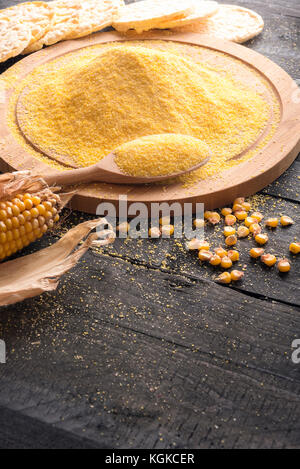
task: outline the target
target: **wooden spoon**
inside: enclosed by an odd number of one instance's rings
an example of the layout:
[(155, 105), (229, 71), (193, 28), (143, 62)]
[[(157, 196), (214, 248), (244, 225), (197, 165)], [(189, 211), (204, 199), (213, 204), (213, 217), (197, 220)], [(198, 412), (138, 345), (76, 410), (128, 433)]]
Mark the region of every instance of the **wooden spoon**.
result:
[(197, 169), (205, 164), (209, 161), (211, 154), (198, 164), (186, 170), (171, 174), (161, 176), (139, 177), (131, 176), (123, 173), (119, 168), (114, 159), (116, 155), (112, 152), (106, 156), (98, 163), (88, 167), (58, 172), (43, 176), (44, 179), (50, 186), (55, 184), (62, 186), (83, 183), (101, 182), (119, 184), (143, 184), (156, 182), (179, 176)]

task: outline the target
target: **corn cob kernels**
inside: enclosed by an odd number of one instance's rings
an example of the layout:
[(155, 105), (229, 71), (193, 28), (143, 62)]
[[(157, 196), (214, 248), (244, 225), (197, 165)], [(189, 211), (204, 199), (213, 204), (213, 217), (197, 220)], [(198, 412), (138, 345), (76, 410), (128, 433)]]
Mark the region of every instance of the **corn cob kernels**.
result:
[(55, 222), (59, 220), (58, 210), (59, 206), (59, 198), (55, 196), (49, 200), (45, 199), (46, 195), (39, 196), (27, 193), (25, 194), (19, 194), (11, 200), (0, 202), (0, 260), (7, 258), (19, 250), (27, 246), (32, 242), (36, 240), (53, 227)]

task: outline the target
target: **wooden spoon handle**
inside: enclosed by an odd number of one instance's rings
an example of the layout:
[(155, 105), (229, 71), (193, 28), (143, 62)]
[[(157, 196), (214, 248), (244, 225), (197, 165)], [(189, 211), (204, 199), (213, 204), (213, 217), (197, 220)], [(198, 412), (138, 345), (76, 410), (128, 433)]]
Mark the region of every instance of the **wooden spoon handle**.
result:
[(58, 185), (58, 186), (71, 185), (81, 183), (95, 182), (99, 176), (99, 170), (95, 167), (98, 165), (94, 165), (89, 167), (57, 172), (58, 173), (52, 173), (48, 175), (44, 175), (43, 178), (49, 186)]

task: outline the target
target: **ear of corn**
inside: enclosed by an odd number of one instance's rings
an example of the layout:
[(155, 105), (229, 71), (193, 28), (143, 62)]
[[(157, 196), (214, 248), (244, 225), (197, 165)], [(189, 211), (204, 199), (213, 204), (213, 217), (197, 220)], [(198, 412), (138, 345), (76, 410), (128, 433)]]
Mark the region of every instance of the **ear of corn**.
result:
[(59, 220), (58, 212), (60, 207), (60, 200), (58, 196), (48, 191), (37, 194), (33, 194), (27, 193), (23, 194), (19, 194), (9, 200), (0, 201), (0, 261), (8, 257), (27, 246), (39, 238), (50, 229), (54, 226), (55, 222)]

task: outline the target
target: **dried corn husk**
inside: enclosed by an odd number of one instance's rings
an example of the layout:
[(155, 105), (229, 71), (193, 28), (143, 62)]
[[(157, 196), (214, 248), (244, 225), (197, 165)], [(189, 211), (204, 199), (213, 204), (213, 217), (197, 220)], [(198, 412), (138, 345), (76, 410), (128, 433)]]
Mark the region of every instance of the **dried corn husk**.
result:
[[(114, 233), (111, 226), (107, 222), (105, 218), (85, 222), (73, 228), (57, 242), (49, 247), (26, 256), (0, 264), (0, 306), (12, 304), (38, 295), (46, 291), (51, 291), (56, 289), (58, 285), (60, 277), (74, 266), (82, 256), (95, 241), (97, 246), (111, 243), (114, 239)], [(105, 234), (105, 238), (100, 240), (97, 233), (93, 233), (89, 235), (90, 231), (102, 225), (102, 226), (109, 225), (109, 230), (102, 230), (101, 235)], [(86, 238), (79, 248), (75, 250), (79, 243)]]
[[(38, 295), (46, 291), (51, 291), (57, 288), (60, 277), (74, 266), (91, 245), (99, 246), (108, 244), (114, 241), (115, 237), (112, 227), (105, 218), (85, 222), (73, 228), (57, 242), (49, 247), (29, 255), (6, 262), (0, 263), (0, 306), (12, 304)], [(19, 173), (0, 175), (0, 200), (7, 200), (13, 197), (19, 192), (44, 193), (48, 191), (51, 196), (59, 197), (61, 208), (68, 202), (74, 193), (64, 194), (53, 194), (53, 188), (49, 188), (44, 180), (39, 177), (33, 177), (28, 174)], [(99, 231), (99, 227), (108, 225), (108, 229)], [(96, 226), (98, 233), (89, 234)], [(78, 249), (75, 248), (83, 241)]]

